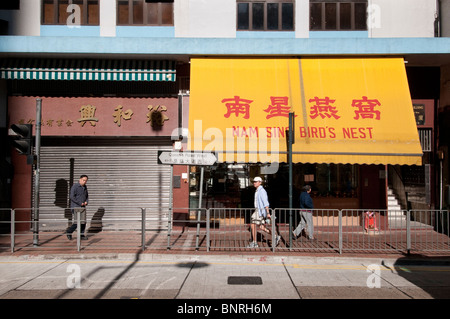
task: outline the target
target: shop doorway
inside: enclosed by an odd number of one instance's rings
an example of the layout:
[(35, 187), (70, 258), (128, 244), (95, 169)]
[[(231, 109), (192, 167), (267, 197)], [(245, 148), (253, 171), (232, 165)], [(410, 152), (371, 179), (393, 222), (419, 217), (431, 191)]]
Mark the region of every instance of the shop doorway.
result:
[[(219, 208), (252, 208), (254, 204), (254, 188), (251, 181), (255, 176), (261, 176), (264, 181), (263, 185), (268, 193), (271, 208), (289, 208), (289, 168), (287, 163), (280, 163), (278, 171), (274, 174), (261, 175), (261, 164), (236, 164), (222, 163), (217, 165), (204, 168), (202, 203), (199, 203), (200, 181), (200, 166), (193, 166), (189, 168), (190, 173), (189, 186), (190, 184), (189, 201), (191, 208)], [(299, 196), (303, 185), (311, 185), (315, 208), (334, 209), (359, 209), (361, 200), (360, 177), (360, 165), (338, 164), (296, 163), (293, 167), (293, 208), (299, 208)], [(381, 203), (377, 203), (376, 207), (385, 205), (384, 199)], [(371, 182), (368, 191), (376, 185)], [(377, 187), (382, 186), (379, 182), (377, 174)], [(376, 199), (380, 200), (381, 193), (376, 195)], [(369, 168), (368, 173), (374, 173)], [(372, 182), (373, 177), (369, 177)]]

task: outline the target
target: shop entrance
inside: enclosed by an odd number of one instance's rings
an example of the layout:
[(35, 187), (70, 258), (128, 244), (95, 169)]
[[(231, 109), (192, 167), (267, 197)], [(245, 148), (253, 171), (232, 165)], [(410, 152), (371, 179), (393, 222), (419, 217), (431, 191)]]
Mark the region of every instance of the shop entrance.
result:
[[(203, 194), (201, 208), (252, 208), (254, 204), (254, 188), (250, 180), (257, 176), (261, 176), (264, 181), (263, 185), (268, 193), (271, 208), (289, 208), (289, 168), (287, 163), (280, 163), (278, 171), (274, 174), (266, 175), (260, 175), (262, 165), (254, 164), (236, 164), (222, 163), (217, 165), (204, 168)], [(293, 165), (293, 208), (298, 208), (298, 200), (302, 187), (307, 184), (312, 186), (312, 192), (315, 208), (338, 209), (360, 209), (361, 194), (360, 185), (360, 165), (340, 164), (322, 164), (298, 163)], [(190, 208), (199, 208), (200, 174), (200, 166), (190, 166), (190, 187), (189, 198)]]
[(387, 204), (386, 195), (386, 175), (385, 166), (381, 165), (360, 165), (361, 177), (361, 208), (366, 209), (386, 209), (386, 202)]

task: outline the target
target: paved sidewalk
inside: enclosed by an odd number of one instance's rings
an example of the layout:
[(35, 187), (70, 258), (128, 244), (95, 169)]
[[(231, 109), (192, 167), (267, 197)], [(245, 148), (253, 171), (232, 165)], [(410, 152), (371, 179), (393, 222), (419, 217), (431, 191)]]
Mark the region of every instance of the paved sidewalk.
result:
[[(78, 252), (76, 239), (69, 241), (62, 232), (42, 232), (39, 236), (39, 247), (33, 247), (30, 233), (16, 236), (14, 252), (10, 250), (10, 238), (4, 235), (0, 241), (0, 301), (47, 299), (52, 300), (67, 299), (111, 299), (154, 299), (150, 306), (164, 309), (168, 315), (192, 314), (196, 317), (236, 317), (243, 315), (281, 314), (291, 316), (293, 312), (308, 305), (305, 301), (321, 300), (321, 303), (313, 303), (313, 307), (322, 314), (326, 312), (332, 315), (343, 305), (337, 302), (330, 307), (324, 306), (324, 299), (346, 300), (346, 307), (360, 307), (362, 302), (369, 310), (375, 301), (419, 299), (450, 299), (450, 252), (423, 252), (406, 256), (402, 250), (381, 251), (358, 249), (340, 254), (335, 249), (321, 249), (320, 243), (298, 242), (295, 249), (272, 252), (269, 246), (263, 245), (257, 249), (219, 247), (208, 252), (205, 248), (204, 239), (200, 238), (200, 250), (195, 250), (196, 232), (176, 233), (170, 238), (171, 250), (167, 249), (168, 238), (165, 232), (148, 232), (145, 239), (146, 249), (142, 249), (142, 238), (139, 232), (120, 231), (95, 233), (86, 241), (82, 241), (82, 249)], [(95, 307), (104, 316), (105, 307)], [(355, 305), (348, 302), (357, 299)], [(413, 308), (401, 307), (403, 315), (406, 308)], [(383, 312), (381, 305), (375, 305)]]
[(450, 299), (450, 263), (449, 259), (428, 261), (388, 258), (282, 256), (260, 255), (243, 255), (147, 254), (124, 254), (82, 254), (62, 255), (56, 254), (38, 255), (0, 256), (0, 299), (79, 299), (201, 299), (216, 300), (239, 299), (261, 299), (270, 304), (270, 300), (325, 299)]

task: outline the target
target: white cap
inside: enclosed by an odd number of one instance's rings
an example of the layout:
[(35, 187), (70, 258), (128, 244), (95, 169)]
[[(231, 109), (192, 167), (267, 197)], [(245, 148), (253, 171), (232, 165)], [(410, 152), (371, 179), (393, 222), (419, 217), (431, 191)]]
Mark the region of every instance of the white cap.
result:
[(255, 177), (253, 180), (253, 182), (262, 182), (262, 178), (260, 177)]

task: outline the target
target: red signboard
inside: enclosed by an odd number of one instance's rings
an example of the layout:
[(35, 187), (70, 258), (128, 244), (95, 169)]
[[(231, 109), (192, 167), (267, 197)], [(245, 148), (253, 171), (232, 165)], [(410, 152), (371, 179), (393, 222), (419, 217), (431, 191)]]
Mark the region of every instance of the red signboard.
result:
[[(42, 97), (41, 136), (170, 136), (173, 130), (177, 128), (178, 122), (178, 98), (118, 98), (114, 97), (108, 98), (64, 98)], [(9, 116), (9, 125), (16, 124), (36, 124), (36, 97), (10, 97), (8, 102)]]

